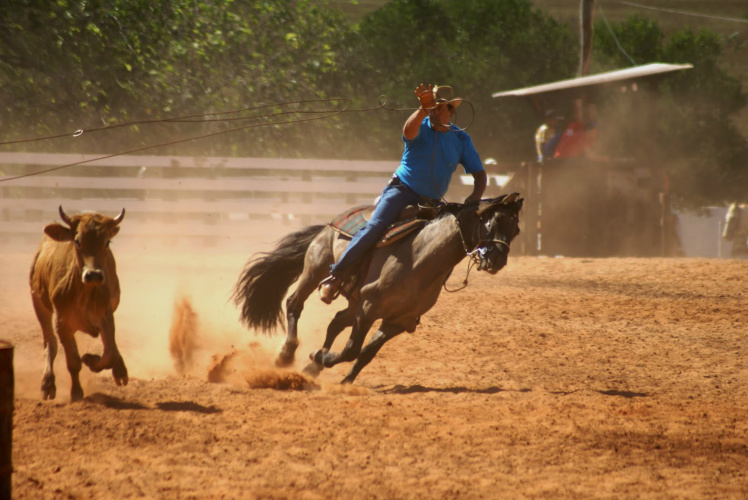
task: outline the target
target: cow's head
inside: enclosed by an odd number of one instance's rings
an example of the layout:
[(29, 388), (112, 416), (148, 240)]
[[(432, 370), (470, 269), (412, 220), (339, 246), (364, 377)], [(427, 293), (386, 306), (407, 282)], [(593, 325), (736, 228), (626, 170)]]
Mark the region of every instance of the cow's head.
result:
[(110, 254), (108, 248), (111, 240), (119, 231), (119, 225), (125, 214), (124, 207), (120, 214), (113, 218), (94, 213), (90, 213), (68, 216), (60, 205), (59, 210), (60, 217), (67, 226), (56, 223), (49, 224), (44, 229), (45, 234), (55, 241), (62, 242), (72, 242), (81, 272), (81, 278), (84, 284), (100, 285), (105, 283), (104, 263)]

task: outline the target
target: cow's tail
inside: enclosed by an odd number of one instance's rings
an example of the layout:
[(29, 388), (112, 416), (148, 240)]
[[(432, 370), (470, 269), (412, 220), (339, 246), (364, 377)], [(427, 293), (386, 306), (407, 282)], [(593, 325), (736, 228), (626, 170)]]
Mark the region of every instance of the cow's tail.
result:
[(279, 322), (282, 326), (282, 302), (289, 288), (299, 277), (303, 271), (306, 251), (314, 239), (326, 226), (322, 225), (312, 225), (288, 235), (281, 240), (273, 251), (258, 253), (247, 262), (235, 286), (232, 298), (234, 302), (241, 310), (240, 319), (249, 328), (269, 332), (275, 331)]

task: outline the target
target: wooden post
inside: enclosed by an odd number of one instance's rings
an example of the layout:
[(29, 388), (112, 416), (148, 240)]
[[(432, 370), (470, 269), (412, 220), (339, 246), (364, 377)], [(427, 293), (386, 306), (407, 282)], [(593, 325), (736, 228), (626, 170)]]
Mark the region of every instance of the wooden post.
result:
[(9, 342), (0, 340), (0, 500), (11, 500), (12, 451), (12, 422), (14, 403), (13, 347)]
[(589, 73), (589, 69), (592, 43), (593, 25), (594, 12), (596, 0), (581, 0), (580, 9), (580, 63), (578, 71), (578, 76), (585, 76)]

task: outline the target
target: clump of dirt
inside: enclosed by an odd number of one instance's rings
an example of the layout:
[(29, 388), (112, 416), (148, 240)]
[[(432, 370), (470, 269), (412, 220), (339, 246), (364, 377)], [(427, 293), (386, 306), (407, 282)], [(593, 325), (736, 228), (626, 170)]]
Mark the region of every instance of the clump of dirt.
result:
[(319, 390), (320, 386), (315, 382), (298, 373), (276, 370), (266, 369), (264, 370), (256, 370), (246, 371), (244, 374), (245, 379), (250, 388), (256, 389), (261, 388), (267, 388), (281, 390)]
[(267, 365), (267, 356), (263, 354), (260, 344), (256, 342), (251, 342), (246, 350), (232, 349), (228, 354), (212, 356), (207, 376), (208, 383), (228, 383), (241, 384), (245, 383), (251, 388), (267, 388), (281, 390), (316, 390), (320, 389), (319, 385), (312, 380), (296, 372), (280, 370), (270, 366), (262, 366), (263, 364)]
[(178, 374), (183, 375), (189, 372), (193, 368), (195, 351), (199, 348), (198, 337), (198, 331), (199, 325), (198, 316), (191, 304), (188, 298), (184, 296), (175, 300), (171, 325), (169, 335), (169, 350), (174, 363), (175, 368)]
[(228, 375), (233, 368), (231, 365), (234, 358), (239, 354), (237, 350), (233, 350), (229, 353), (224, 355), (218, 355), (218, 354), (211, 356), (211, 363), (208, 369), (207, 381), (213, 383), (223, 383), (227, 382)]

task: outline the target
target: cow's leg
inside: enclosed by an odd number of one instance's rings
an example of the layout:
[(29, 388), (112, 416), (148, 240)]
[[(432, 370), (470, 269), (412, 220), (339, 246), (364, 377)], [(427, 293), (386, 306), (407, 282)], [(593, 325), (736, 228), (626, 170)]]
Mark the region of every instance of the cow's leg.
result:
[(45, 308), (41, 303), (37, 297), (32, 294), (32, 301), (36, 315), (42, 330), (45, 362), (41, 386), (42, 396), (43, 400), (48, 400), (55, 399), (56, 395), (56, 388), (54, 370), (54, 361), (56, 357), (58, 349), (58, 342), (54, 330), (52, 320), (52, 312)]
[(121, 386), (127, 385), (129, 379), (128, 372), (123, 359), (119, 351), (112, 368), (112, 374), (116, 385)]
[(88, 353), (83, 356), (83, 361), (92, 371), (97, 373), (105, 369), (112, 368), (112, 373), (115, 383), (119, 386), (128, 384), (128, 373), (121, 355), (118, 350), (115, 339), (115, 328), (113, 314), (111, 310), (103, 319), (101, 327), (101, 337), (103, 345), (103, 352), (102, 356)]
[(341, 384), (348, 384), (352, 383), (363, 368), (373, 359), (384, 344), (390, 339), (401, 333), (403, 329), (395, 326), (382, 324), (378, 332), (372, 338), (369, 342), (361, 351), (347, 376), (342, 380)]
[[(338, 335), (346, 328), (353, 325), (356, 309), (350, 302), (348, 308), (337, 312), (335, 316), (328, 326), (327, 330), (326, 339), (322, 351), (327, 353)], [(311, 362), (304, 368), (303, 373), (310, 376), (315, 377), (324, 369), (323, 365), (314, 360), (314, 352), (310, 356)]]
[(343, 350), (340, 353), (328, 351), (333, 343), (326, 340), (325, 344), (322, 349), (317, 351), (311, 355), (313, 361), (328, 368), (332, 367), (341, 362), (346, 362), (355, 360), (359, 354), (365, 338), (369, 330), (374, 322), (360, 314), (355, 319), (351, 335)]
[(71, 403), (83, 399), (83, 391), (79, 379), (79, 375), (82, 365), (76, 341), (74, 336), (75, 332), (71, 330), (58, 321), (57, 326), (57, 332), (63, 347), (66, 359), (67, 366), (71, 379)]

